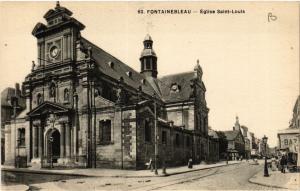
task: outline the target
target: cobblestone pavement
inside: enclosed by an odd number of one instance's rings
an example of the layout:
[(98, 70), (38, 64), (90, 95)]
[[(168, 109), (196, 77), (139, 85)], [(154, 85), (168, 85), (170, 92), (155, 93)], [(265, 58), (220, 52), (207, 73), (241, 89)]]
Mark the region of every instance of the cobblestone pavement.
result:
[(221, 167), (212, 169), (209, 169), (166, 177), (136, 178), (87, 178), (81, 179), (59, 180), (52, 182), (30, 185), (31, 190), (86, 190), (84, 191), (93, 190), (204, 190), (224, 190), (228, 189), (233, 190), (239, 189), (250, 190), (269, 190), (274, 188), (262, 186), (251, 183), (247, 181), (256, 173), (263, 169), (263, 165), (251, 165), (248, 163), (242, 163), (237, 165)]

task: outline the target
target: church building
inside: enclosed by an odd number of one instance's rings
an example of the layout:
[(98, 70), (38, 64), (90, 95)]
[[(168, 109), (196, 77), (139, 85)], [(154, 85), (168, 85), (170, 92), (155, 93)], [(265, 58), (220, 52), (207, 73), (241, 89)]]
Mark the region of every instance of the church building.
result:
[[(31, 72), (26, 76), (22, 86), (22, 94), (26, 101), (26, 108), (5, 124), (5, 165), (15, 165), (21, 163), (26, 166), (40, 165), (47, 168), (51, 163), (56, 167), (115, 168), (126, 169), (143, 169), (148, 161), (157, 157), (159, 167), (164, 162), (167, 166), (186, 165), (189, 158), (198, 163), (209, 158), (208, 109), (205, 97), (206, 88), (202, 80), (203, 73), (198, 61), (190, 72), (181, 73), (164, 76), (158, 76), (159, 59), (155, 52), (152, 38), (147, 34), (143, 41), (143, 49), (140, 57), (136, 56), (140, 61), (140, 71), (135, 70), (88, 40), (80, 34), (85, 28), (84, 24), (73, 18), (70, 10), (57, 3), (55, 8), (48, 11), (44, 16), (47, 24), (37, 23), (31, 34), (36, 37), (38, 50), (37, 61), (33, 63)], [(155, 143), (157, 143), (157, 152), (155, 155)]]

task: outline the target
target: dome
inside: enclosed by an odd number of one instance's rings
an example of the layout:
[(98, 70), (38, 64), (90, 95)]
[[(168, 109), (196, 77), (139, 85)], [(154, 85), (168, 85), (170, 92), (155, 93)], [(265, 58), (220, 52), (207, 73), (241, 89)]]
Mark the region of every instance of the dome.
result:
[(150, 35), (148, 33), (144, 39), (144, 41), (152, 41), (152, 39)]

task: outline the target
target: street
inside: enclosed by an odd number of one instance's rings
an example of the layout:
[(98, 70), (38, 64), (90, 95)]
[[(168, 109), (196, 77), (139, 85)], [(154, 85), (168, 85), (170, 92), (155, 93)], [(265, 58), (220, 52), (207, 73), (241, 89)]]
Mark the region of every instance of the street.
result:
[(30, 186), (30, 190), (226, 190), (232, 190), (236, 189), (243, 190), (269, 190), (274, 188), (262, 186), (248, 182), (249, 179), (255, 174), (263, 170), (263, 165), (253, 165), (245, 162), (239, 164), (203, 170), (181, 174), (171, 176), (163, 177), (137, 178), (96, 178), (83, 178), (69, 179), (69, 176), (66, 180), (62, 177), (57, 177), (57, 179), (51, 179), (50, 182), (44, 182), (37, 180), (43, 178), (45, 181), (45, 177), (40, 177), (36, 176), (31, 179), (32, 183), (28, 182), (26, 183)]

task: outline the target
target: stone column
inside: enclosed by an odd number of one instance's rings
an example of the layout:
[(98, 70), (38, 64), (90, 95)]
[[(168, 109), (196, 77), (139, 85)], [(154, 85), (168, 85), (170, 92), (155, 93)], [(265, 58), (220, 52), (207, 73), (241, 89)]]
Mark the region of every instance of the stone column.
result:
[(74, 139), (73, 132), (73, 128), (71, 128), (70, 136), (71, 138), (71, 142), (70, 140), (71, 144), (70, 145), (71, 149), (71, 153), (70, 154), (71, 158), (72, 158), (74, 154), (73, 149), (74, 151)]
[(64, 158), (65, 156), (65, 127), (64, 123), (61, 123), (61, 127), (59, 128), (61, 128), (60, 143), (60, 158)]
[(74, 126), (73, 131), (73, 155), (76, 159), (77, 155), (77, 151), (76, 153), (77, 149), (77, 131), (76, 126)]
[(70, 151), (71, 153), (70, 147), (71, 149), (70, 144), (70, 139), (71, 141), (70, 136), (71, 136), (70, 133), (70, 128), (67, 124), (69, 123), (66, 123), (65, 127), (66, 125), (65, 131), (66, 129), (65, 138), (66, 143), (65, 141), (66, 145), (65, 143), (66, 147), (66, 157), (69, 158), (70, 158)]
[(41, 126), (39, 127), (38, 142), (38, 157), (40, 157), (41, 158), (43, 154), (42, 152), (43, 150), (43, 127)]
[(37, 158), (37, 126), (33, 126), (32, 131), (33, 129), (33, 135), (32, 133), (33, 138), (32, 136), (33, 144), (33, 158)]

